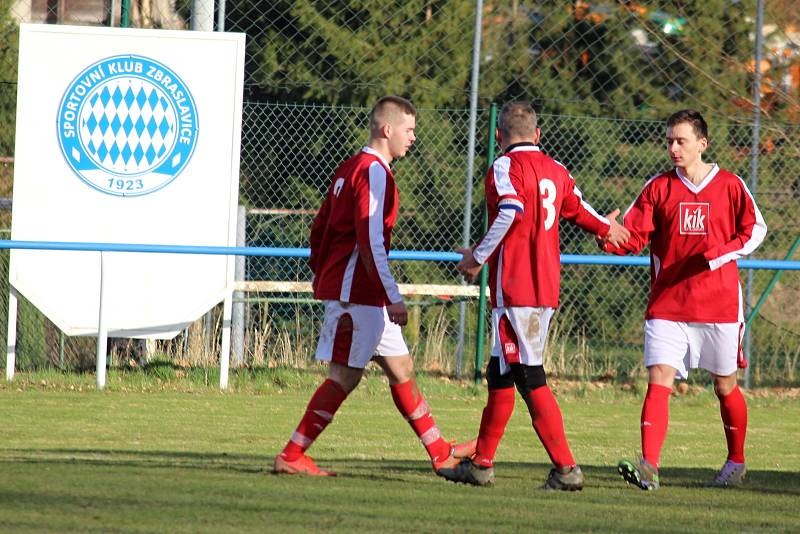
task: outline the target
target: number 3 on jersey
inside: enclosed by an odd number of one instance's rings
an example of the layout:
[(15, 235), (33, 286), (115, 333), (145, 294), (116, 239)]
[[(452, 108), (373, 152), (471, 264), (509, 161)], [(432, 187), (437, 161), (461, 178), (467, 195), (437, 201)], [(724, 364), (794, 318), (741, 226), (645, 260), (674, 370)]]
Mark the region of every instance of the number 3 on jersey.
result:
[(556, 210), (555, 206), (556, 194), (556, 187), (552, 180), (544, 178), (539, 183), (539, 191), (541, 196), (542, 206), (545, 211), (544, 230), (546, 231), (553, 227), (556, 217)]

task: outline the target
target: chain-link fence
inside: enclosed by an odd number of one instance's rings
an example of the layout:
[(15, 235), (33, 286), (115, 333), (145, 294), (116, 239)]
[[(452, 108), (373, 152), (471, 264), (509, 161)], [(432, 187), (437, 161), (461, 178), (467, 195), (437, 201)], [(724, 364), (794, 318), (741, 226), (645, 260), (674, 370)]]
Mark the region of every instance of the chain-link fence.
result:
[[(660, 118), (678, 102), (713, 116), (751, 118), (755, 0), (654, 1), (632, 2), (525, 2), (513, 0), (506, 2), (482, 1), (479, 95), (483, 104), (522, 97), (534, 99), (548, 113), (588, 114), (624, 118)], [(295, 0), (266, 3), (254, 1), (228, 2), (225, 29), (248, 34), (248, 65), (246, 82), (251, 95), (328, 104), (369, 102), (384, 93), (401, 93), (426, 107), (467, 107), (477, 1), (412, 0), (397, 2), (380, 0)], [(790, 0), (766, 2), (765, 42), (762, 68), (764, 111), (771, 119), (797, 121), (800, 108), (797, 94), (800, 14)]]
[[(335, 167), (365, 142), (368, 106), (379, 94), (398, 93), (411, 97), (419, 107), (418, 140), (409, 155), (395, 164), (401, 195), (400, 216), (393, 241), (396, 249), (450, 251), (461, 244), (465, 210), (471, 210), (470, 241), (479, 236), (483, 193), (476, 171), (471, 206), (465, 201), (469, 127), (468, 95), (475, 20), (475, 2), (401, 2), (299, 0), (290, 2), (227, 1), (226, 10), (201, 13), (229, 31), (244, 31), (248, 36), (239, 200), (246, 209), (246, 245), (307, 247), (309, 226)], [(587, 200), (601, 212), (627, 207), (647, 178), (667, 167), (662, 118), (679, 106), (696, 106), (712, 120), (710, 158), (751, 182), (751, 80), (753, 49), (753, 2), (659, 2), (594, 4), (586, 3), (514, 3), (485, 3), (481, 31), (479, 103), (524, 96), (534, 99), (541, 110), (542, 148), (571, 169)], [(646, 268), (568, 266), (563, 269), (562, 304), (554, 327), (549, 366), (559, 373), (594, 377), (640, 371), (642, 318), (647, 296)], [(789, 23), (773, 15), (778, 27), (767, 36), (763, 121), (758, 159), (757, 200), (771, 230), (756, 257), (781, 260), (800, 231), (800, 159), (794, 69), (800, 79)], [(123, 22), (123, 0), (88, 2), (17, 0), (0, 4), (0, 31), (8, 47), (0, 52), (0, 189), (4, 198), (11, 198), (16, 87), (16, 41), (19, 21), (111, 25)], [(314, 349), (321, 308), (306, 292), (244, 293), (244, 364), (261, 365), (306, 363)], [(753, 383), (796, 383), (800, 361), (800, 274), (785, 273), (753, 324)], [(458, 297), (409, 296), (411, 322), (405, 333), (422, 366), (453, 373), (460, 323)], [(65, 337), (22, 298), (19, 313), (18, 363), (23, 367), (49, 363), (69, 368), (92, 368), (94, 356), (93, 339)], [(215, 311), (173, 342), (160, 344), (159, 350), (178, 358), (210, 364), (217, 356), (221, 311)], [(131, 26), (188, 29), (192, 23), (191, 1), (136, 0), (127, 12)], [(311, 277), (304, 259), (250, 258), (246, 262), (246, 280), (308, 281)], [(393, 272), (401, 283), (458, 284), (454, 264), (427, 262), (393, 262)], [(564, 253), (597, 253), (593, 239), (565, 223), (561, 234)], [(466, 307), (464, 374), (469, 374), (474, 349), (477, 305), (470, 299)], [(485, 169), (487, 110), (477, 109), (476, 169)], [(136, 362), (143, 348), (121, 340), (115, 344), (113, 363)], [(756, 271), (752, 285), (755, 298), (766, 288), (773, 272)], [(7, 253), (3, 254), (0, 295), (7, 295)], [(767, 2), (767, 14), (783, 14), (778, 2)], [(1, 211), (2, 227), (8, 236), (10, 210)], [(0, 315), (5, 319), (6, 299), (0, 296)]]

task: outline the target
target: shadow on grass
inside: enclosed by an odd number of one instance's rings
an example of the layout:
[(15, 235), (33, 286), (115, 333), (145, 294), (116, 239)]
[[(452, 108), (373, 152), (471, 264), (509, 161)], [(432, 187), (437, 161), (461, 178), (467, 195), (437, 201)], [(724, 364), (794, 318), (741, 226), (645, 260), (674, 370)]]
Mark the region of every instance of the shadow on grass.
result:
[(113, 451), (97, 449), (7, 449), (0, 452), (0, 464), (38, 464), (51, 465), (58, 464), (145, 468), (161, 469), (166, 468), (233, 471), (245, 473), (259, 473), (271, 468), (272, 459), (261, 455), (217, 453), (200, 453), (173, 451), (150, 451), (115, 449)]
[[(0, 452), (0, 464), (76, 465), (149, 469), (179, 469), (213, 471), (225, 471), (274, 476), (271, 472), (273, 457), (268, 455), (163, 451), (80, 449), (7, 449)], [(406, 483), (416, 483), (416, 476), (434, 476), (429, 462), (421, 460), (383, 459), (357, 459), (342, 457), (318, 459), (319, 465), (339, 472), (339, 478)], [(708, 488), (708, 491), (738, 491), (782, 495), (800, 495), (800, 472), (792, 472), (769, 470), (750, 470), (742, 486), (726, 490)], [(504, 480), (516, 485), (529, 483), (536, 488), (543, 483), (552, 465), (542, 463), (500, 462), (495, 465), (497, 484), (503, 484)], [(699, 489), (716, 475), (716, 468), (669, 467), (661, 470), (662, 491), (672, 488)], [(626, 487), (614, 465), (581, 465), (586, 477), (586, 489), (594, 487), (608, 489)], [(631, 491), (641, 491), (631, 486)]]
[[(800, 472), (777, 471), (771, 470), (749, 470), (742, 485), (732, 488), (709, 488), (705, 485), (716, 476), (718, 470), (714, 468), (680, 467), (669, 467), (660, 469), (660, 479), (662, 491), (672, 488), (699, 489), (711, 491), (740, 491), (781, 495), (800, 495)], [(609, 488), (627, 485), (622, 479), (617, 470), (616, 466), (581, 466), (587, 478), (587, 485)], [(632, 491), (643, 491), (634, 486), (629, 486)]]

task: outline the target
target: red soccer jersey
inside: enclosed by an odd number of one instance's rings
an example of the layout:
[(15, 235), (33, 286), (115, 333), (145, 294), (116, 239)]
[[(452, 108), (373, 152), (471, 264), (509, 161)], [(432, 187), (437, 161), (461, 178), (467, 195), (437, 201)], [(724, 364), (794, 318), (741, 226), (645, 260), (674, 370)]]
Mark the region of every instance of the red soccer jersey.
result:
[[(529, 143), (520, 143), (511, 147), (505, 154), (496, 160), (487, 174), (485, 185), (489, 222), (492, 227), (501, 211), (510, 209), (516, 212), (510, 227), (488, 257), (492, 306), (558, 307), (560, 287), (560, 253), (559, 220), (562, 216), (590, 233), (603, 237), (610, 228), (608, 221), (594, 211), (588, 203), (584, 202), (572, 176), (563, 165), (540, 152), (539, 148)], [(485, 248), (485, 241), (492, 239), (493, 232), (491, 228), (475, 249)]]
[(763, 241), (767, 228), (762, 216), (744, 182), (737, 176), (715, 165), (705, 179), (697, 186), (674, 169), (650, 179), (624, 216), (624, 225), (632, 232), (628, 243), (619, 248), (606, 244), (605, 249), (616, 254), (637, 253), (650, 242), (651, 248), (651, 291), (646, 313), (646, 319), (663, 319), (682, 322), (731, 323), (743, 320), (741, 288), (735, 260), (751, 253)]
[(337, 169), (327, 195), (313, 223), (311, 230), (311, 251), (310, 264), (314, 277), (312, 284), (315, 298), (323, 300), (336, 300), (357, 304), (384, 306), (401, 300), (399, 289), (389, 270), (388, 255), (392, 230), (396, 220), (399, 198), (393, 175), (388, 165), (378, 152), (366, 147), (350, 158)]

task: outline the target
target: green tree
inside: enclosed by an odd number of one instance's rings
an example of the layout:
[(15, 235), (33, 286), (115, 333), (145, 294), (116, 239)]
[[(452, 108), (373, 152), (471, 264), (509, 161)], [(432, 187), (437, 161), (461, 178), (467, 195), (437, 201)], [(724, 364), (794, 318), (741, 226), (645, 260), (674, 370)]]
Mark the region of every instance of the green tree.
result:
[[(658, 0), (641, 4), (622, 0), (603, 4), (580, 1), (523, 3), (516, 0), (509, 2), (487, 2), (483, 15), (480, 92), (483, 103), (525, 97), (538, 101), (545, 112), (636, 118), (660, 118), (679, 105), (695, 107), (710, 114), (749, 117), (750, 77), (748, 67), (753, 54), (752, 32), (754, 0), (734, 2), (727, 0)], [(229, 9), (227, 29), (248, 32), (248, 81), (251, 98), (367, 106), (382, 94), (393, 93), (410, 97), (421, 107), (467, 107), (476, 3), (469, 0), (411, 0), (406, 2), (373, 0), (286, 0), (268, 3), (258, 0), (245, 0)]]
[[(464, 102), (471, 61), (474, 4), (457, 0), (416, 0), (387, 2), (383, 0), (298, 0), (293, 2), (275, 2), (258, 10), (238, 5), (232, 28), (263, 26), (251, 49), (258, 49), (258, 63), (248, 65), (262, 94), (268, 98), (336, 104), (367, 105), (383, 94), (400, 94), (412, 98), (418, 106), (439, 107)], [(257, 10), (257, 22), (251, 19)], [(252, 5), (262, 7), (263, 1)]]
[(737, 105), (748, 93), (747, 61), (753, 54), (747, 35), (753, 28), (747, 17), (751, 12), (752, 2), (732, 3), (726, 0), (693, 0), (686, 2), (648, 2), (646, 8), (623, 1), (599, 7), (583, 2), (535, 4), (527, 8), (493, 4), (484, 29), (485, 63), (482, 67), (482, 95), (501, 100), (523, 96), (535, 99), (548, 113), (577, 113), (632, 118), (660, 117), (677, 105), (693, 106), (707, 112), (732, 114), (743, 111)]

